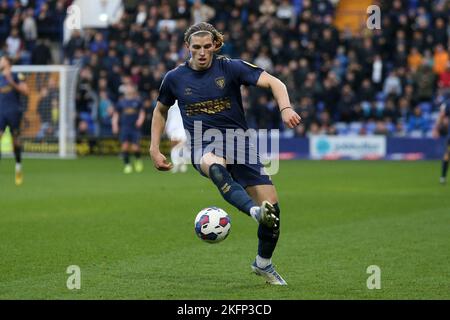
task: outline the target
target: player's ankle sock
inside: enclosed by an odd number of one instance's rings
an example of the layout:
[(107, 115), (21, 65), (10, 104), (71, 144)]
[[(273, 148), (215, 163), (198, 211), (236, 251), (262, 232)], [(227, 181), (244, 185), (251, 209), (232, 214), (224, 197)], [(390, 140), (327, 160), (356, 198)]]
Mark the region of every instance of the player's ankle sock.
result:
[(215, 163), (210, 166), (209, 171), (209, 176), (214, 183), (217, 187), (225, 200), (246, 214), (250, 215), (250, 209), (256, 205), (241, 185), (234, 181), (230, 174), (224, 166)]
[(122, 154), (123, 160), (125, 165), (128, 165), (130, 163), (129, 156), (129, 152), (122, 152)]
[[(279, 236), (280, 221), (278, 221), (277, 227), (270, 228), (263, 224), (259, 224), (258, 229), (258, 256), (265, 258), (270, 258), (274, 252)], [(279, 219), (280, 215), (280, 210), (277, 202), (273, 206), (275, 209), (275, 214)]]
[(15, 146), (14, 145), (14, 150), (15, 162), (19, 164), (21, 163), (21, 147)]
[(136, 151), (134, 154), (135, 157), (138, 161), (141, 157), (141, 152), (140, 151)]
[(448, 162), (450, 161), (443, 160), (442, 162), (442, 166), (441, 177), (446, 178), (448, 169)]
[(260, 214), (261, 208), (257, 206), (255, 206), (250, 209), (250, 215), (258, 224), (260, 219)]
[(258, 255), (256, 257), (256, 264), (258, 267), (263, 269), (272, 263), (271, 260), (271, 258), (264, 258)]
[(15, 165), (15, 169), (16, 173), (17, 171), (21, 171), (22, 169), (21, 163), (16, 163)]

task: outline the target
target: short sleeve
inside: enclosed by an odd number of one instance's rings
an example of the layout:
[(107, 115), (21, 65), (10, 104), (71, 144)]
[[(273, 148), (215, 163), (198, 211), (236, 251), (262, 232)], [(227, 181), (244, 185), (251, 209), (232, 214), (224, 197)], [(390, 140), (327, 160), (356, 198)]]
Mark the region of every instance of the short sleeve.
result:
[(256, 85), (257, 82), (261, 74), (264, 70), (257, 66), (243, 60), (237, 59), (231, 59), (231, 65), (233, 72), (234, 76), (239, 84), (246, 85)]
[(170, 71), (164, 78), (160, 87), (158, 99), (157, 100), (161, 102), (163, 104), (169, 107), (173, 105), (175, 103), (176, 99), (175, 95), (173, 93), (171, 86), (171, 82)]

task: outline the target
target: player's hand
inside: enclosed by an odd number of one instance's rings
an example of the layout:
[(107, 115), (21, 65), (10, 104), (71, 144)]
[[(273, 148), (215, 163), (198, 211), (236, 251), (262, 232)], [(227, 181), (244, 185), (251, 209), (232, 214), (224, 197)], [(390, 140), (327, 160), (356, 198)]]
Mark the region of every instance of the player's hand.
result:
[(293, 128), (300, 124), (301, 120), (301, 117), (291, 108), (287, 108), (282, 111), (281, 114), (283, 122), (286, 126), (292, 129)]
[(172, 163), (168, 163), (166, 158), (162, 153), (158, 151), (154, 152), (150, 151), (150, 155), (154, 165), (156, 169), (162, 171), (166, 171), (171, 170), (173, 166)]
[(119, 131), (119, 130), (117, 126), (112, 126), (112, 133), (115, 135), (117, 135)]

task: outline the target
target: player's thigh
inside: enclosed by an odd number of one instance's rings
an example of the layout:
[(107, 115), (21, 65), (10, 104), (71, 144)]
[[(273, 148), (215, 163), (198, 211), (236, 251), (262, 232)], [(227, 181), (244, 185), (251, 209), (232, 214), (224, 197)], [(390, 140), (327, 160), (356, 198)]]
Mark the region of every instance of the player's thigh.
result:
[(255, 202), (259, 205), (261, 205), (264, 200), (266, 200), (273, 204), (278, 203), (278, 198), (275, 186), (270, 184), (266, 184), (268, 185), (258, 185), (250, 186), (246, 187), (246, 191)]
[(210, 152), (203, 155), (200, 160), (200, 168), (203, 173), (208, 177), (209, 177), (209, 169), (212, 164), (217, 163), (226, 167), (226, 160), (223, 158), (218, 156), (211, 152)]
[(14, 145), (16, 145), (20, 143), (20, 127), (22, 118), (22, 114), (18, 112), (17, 112), (12, 113), (7, 115), (6, 124), (9, 126)]

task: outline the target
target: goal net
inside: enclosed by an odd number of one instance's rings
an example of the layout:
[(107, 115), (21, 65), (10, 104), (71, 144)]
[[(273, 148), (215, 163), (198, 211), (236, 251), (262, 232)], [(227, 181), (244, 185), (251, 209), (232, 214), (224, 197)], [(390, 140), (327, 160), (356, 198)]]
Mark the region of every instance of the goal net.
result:
[[(46, 66), (18, 65), (12, 67), (12, 73), (22, 73), (31, 93), (26, 97), (22, 96), (21, 106), (23, 113), (21, 128), (21, 137), (24, 155), (28, 156), (51, 157), (70, 158), (76, 156), (75, 115), (75, 99), (78, 70), (75, 66), (52, 65)], [(1, 142), (2, 152), (7, 154), (12, 150), (10, 132), (7, 129)]]

